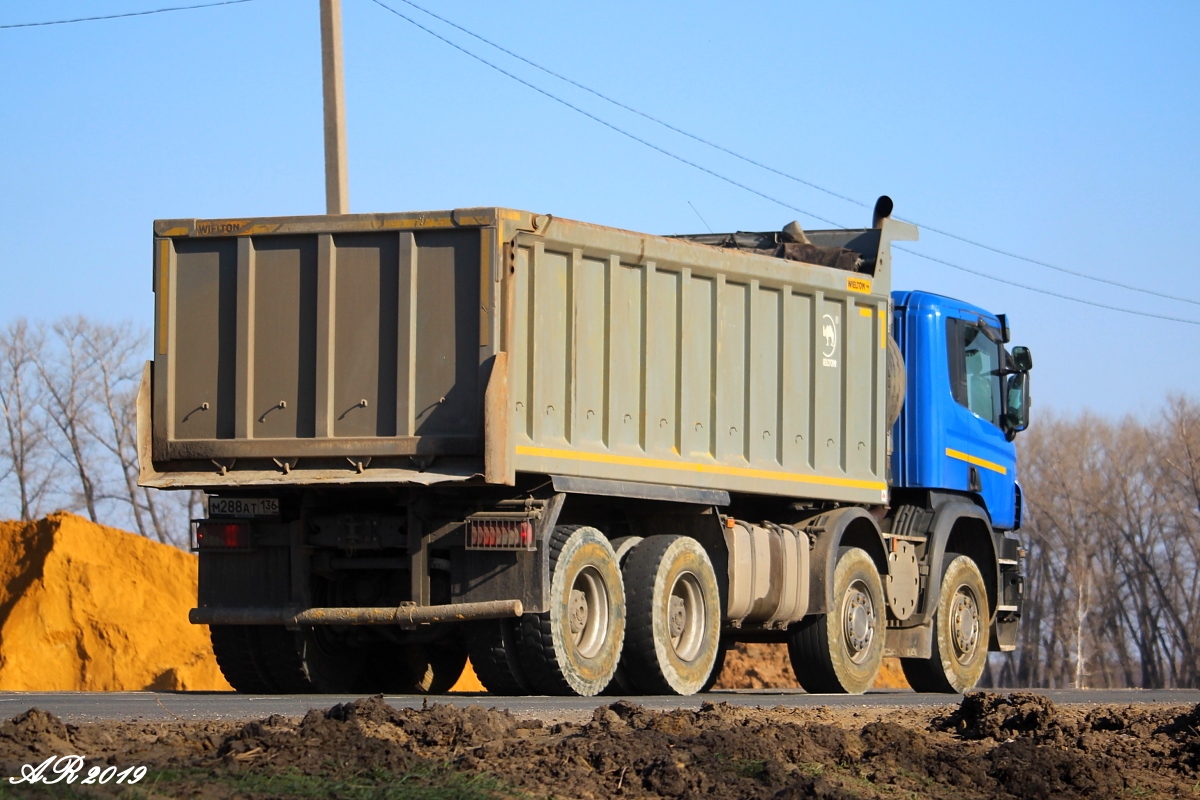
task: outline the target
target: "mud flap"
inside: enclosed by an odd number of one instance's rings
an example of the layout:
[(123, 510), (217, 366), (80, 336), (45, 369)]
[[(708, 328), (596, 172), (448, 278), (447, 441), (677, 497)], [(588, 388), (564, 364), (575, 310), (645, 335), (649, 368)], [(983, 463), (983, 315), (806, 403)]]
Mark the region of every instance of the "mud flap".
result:
[(932, 654), (932, 625), (928, 623), (917, 627), (907, 628), (888, 628), (885, 649), (885, 657), (892, 657), (922, 659), (929, 659)]

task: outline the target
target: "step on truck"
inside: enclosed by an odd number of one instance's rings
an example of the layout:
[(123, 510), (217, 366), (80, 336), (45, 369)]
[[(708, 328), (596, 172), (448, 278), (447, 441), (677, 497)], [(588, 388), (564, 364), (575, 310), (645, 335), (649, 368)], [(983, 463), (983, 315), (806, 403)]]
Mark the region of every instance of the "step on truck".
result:
[(881, 197), (870, 228), (841, 230), (654, 236), (504, 208), (335, 216), (159, 221), (154, 224), (155, 358), (146, 365), (138, 401), (140, 485), (206, 493), (205, 518), (192, 521), (200, 584), (191, 622), (209, 626), (218, 664), (239, 692), (444, 693), (470, 663), (488, 691), (503, 694), (692, 693), (712, 687), (729, 646), (737, 642), (786, 642), (796, 677), (807, 692), (863, 692), (872, 686), (884, 656), (896, 656), (918, 691), (964, 692), (979, 680), (989, 651), (1013, 649), (1022, 600), (1021, 498), (1013, 438), (1028, 425), (1030, 352), (1009, 343), (1007, 319), (976, 306), (923, 291), (892, 292), (891, 242), (917, 239), (916, 227), (890, 218), (891, 201)]

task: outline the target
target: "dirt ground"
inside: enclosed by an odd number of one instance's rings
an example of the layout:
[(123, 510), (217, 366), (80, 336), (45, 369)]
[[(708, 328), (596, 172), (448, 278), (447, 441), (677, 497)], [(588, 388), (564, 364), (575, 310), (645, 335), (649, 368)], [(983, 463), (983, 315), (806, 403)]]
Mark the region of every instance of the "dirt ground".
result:
[(54, 755), (77, 753), (88, 758), (87, 768), (146, 766), (150, 772), (136, 786), (2, 787), (0, 797), (75, 796), (238, 798), (342, 797), (353, 798), (664, 798), (947, 798), (1200, 797), (1200, 706), (1060, 706), (1038, 695), (974, 693), (957, 704), (935, 708), (857, 710), (849, 708), (754, 709), (707, 702), (697, 711), (652, 712), (625, 700), (599, 706), (586, 722), (544, 722), (478, 706), (460, 709), (435, 704), (416, 710), (396, 710), (379, 698), (367, 698), (295, 719), (274, 716), (246, 723), (150, 722), (67, 725), (45, 712), (31, 709), (0, 725), (0, 772), (9, 777)]

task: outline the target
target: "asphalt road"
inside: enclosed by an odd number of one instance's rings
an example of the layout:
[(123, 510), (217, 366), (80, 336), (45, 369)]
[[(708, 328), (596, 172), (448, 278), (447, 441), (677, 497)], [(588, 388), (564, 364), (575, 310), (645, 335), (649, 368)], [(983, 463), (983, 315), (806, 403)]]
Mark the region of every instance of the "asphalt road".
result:
[[(204, 720), (253, 720), (273, 714), (301, 716), (312, 708), (322, 709), (357, 699), (357, 695), (240, 695), (233, 693), (197, 693), (133, 692), (111, 693), (44, 692), (0, 693), (0, 719), (6, 720), (34, 706), (70, 722)], [(659, 709), (698, 708), (704, 701), (725, 702), (740, 706), (878, 708), (947, 705), (957, 703), (956, 695), (918, 694), (905, 690), (871, 692), (864, 695), (811, 695), (789, 690), (715, 691), (690, 697), (654, 696), (628, 698), (644, 707)], [(473, 705), (506, 709), (517, 715), (551, 721), (584, 719), (598, 706), (615, 701), (617, 697), (501, 697), (475, 693), (430, 697), (398, 695), (385, 698), (394, 707), (420, 707), (426, 702), (463, 707)], [(1160, 703), (1174, 705), (1194, 705), (1200, 703), (1200, 690), (1037, 690), (1058, 704), (1109, 704)]]

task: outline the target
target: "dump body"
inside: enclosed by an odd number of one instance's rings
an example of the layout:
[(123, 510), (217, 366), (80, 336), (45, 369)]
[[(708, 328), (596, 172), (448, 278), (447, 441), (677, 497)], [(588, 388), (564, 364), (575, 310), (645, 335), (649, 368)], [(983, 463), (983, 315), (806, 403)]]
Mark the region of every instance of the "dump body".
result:
[(878, 229), (810, 233), (815, 241), (860, 253), (857, 271), (818, 266), (686, 239), (652, 236), (508, 209), (486, 208), (427, 213), (226, 220), (168, 220), (155, 223), (156, 356), (143, 395), (142, 482), (150, 486), (213, 489), (290, 484), (513, 484), (521, 472), (860, 503), (881, 503), (887, 500), (886, 355), (891, 281), (890, 240), (913, 237), (912, 227), (886, 219)]

